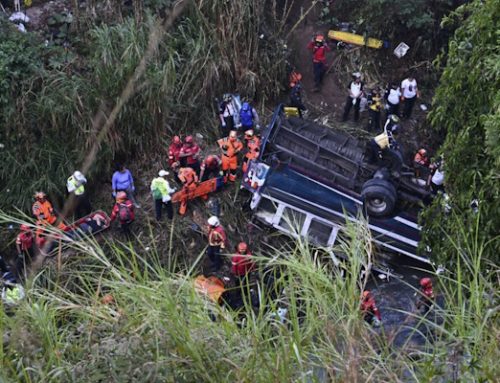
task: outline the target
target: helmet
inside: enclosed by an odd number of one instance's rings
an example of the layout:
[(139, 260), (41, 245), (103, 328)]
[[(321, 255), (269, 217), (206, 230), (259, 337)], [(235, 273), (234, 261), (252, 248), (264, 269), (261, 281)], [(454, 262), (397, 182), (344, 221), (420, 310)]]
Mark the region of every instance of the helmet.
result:
[(250, 109), (250, 104), (248, 102), (244, 102), (241, 107), (242, 110), (247, 111)]
[(158, 174), (161, 178), (162, 177), (169, 175), (169, 172), (164, 170), (160, 170)]
[(35, 192), (34, 197), (34, 198), (38, 200), (39, 199), (44, 199), (46, 198), (46, 194), (44, 192), (38, 191), (39, 192)]
[(83, 179), (84, 177), (83, 173), (81, 173), (81, 172), (77, 170), (77, 171), (74, 172), (73, 175), (76, 179)]
[(253, 137), (254, 135), (254, 131), (252, 129), (248, 129), (250, 130), (245, 131), (245, 138), (248, 138), (249, 139)]
[(315, 41), (315, 42), (319, 43), (323, 43), (324, 41), (324, 36), (320, 34), (318, 34), (317, 36), (316, 34)]
[(241, 253), (246, 253), (248, 249), (248, 245), (244, 242), (240, 242), (237, 247), (238, 252)]
[(184, 141), (187, 144), (192, 144), (194, 141), (193, 136), (189, 135), (188, 137), (187, 135)]
[(205, 161), (208, 166), (214, 166), (218, 164), (217, 157), (214, 155), (211, 155), (207, 156)]
[(223, 101), (228, 102), (232, 100), (232, 95), (228, 93), (227, 93), (223, 95)]
[(29, 226), (26, 224), (21, 224), (20, 226), (20, 230), (24, 232), (30, 231), (31, 230), (30, 226)]
[(422, 156), (426, 156), (427, 154), (427, 153), (426, 149), (422, 148), (418, 150), (418, 154), (420, 154)]
[(235, 140), (237, 137), (237, 131), (233, 130), (231, 132), (230, 130), (229, 138), (233, 140)]
[(127, 198), (127, 196), (126, 192), (122, 191), (119, 191), (116, 195), (116, 200), (117, 202), (126, 200)]
[(177, 135), (173, 137), (173, 144), (177, 145), (181, 144), (181, 140), (179, 136)]
[(218, 217), (214, 216), (211, 216), (207, 221), (207, 223), (211, 226), (216, 227), (220, 225), (220, 221), (219, 221)]
[(420, 286), (426, 288), (424, 287), (428, 287), (432, 285), (432, 282), (430, 278), (426, 277), (420, 280)]
[(364, 299), (367, 299), (371, 297), (371, 292), (369, 290), (365, 290), (362, 295)]

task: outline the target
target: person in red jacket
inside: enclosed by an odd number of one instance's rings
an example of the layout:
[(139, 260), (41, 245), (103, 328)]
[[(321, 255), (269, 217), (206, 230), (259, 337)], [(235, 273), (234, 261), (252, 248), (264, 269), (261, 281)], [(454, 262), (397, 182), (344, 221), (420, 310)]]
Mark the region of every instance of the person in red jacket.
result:
[(373, 296), (369, 290), (364, 290), (362, 296), (361, 307), (361, 311), (363, 315), (363, 319), (367, 322), (377, 327), (381, 324), (381, 316), (380, 312), (376, 306), (375, 301)]
[(179, 136), (175, 135), (177, 136), (174, 136), (168, 150), (168, 163), (170, 168), (175, 171), (176, 169), (180, 167), (180, 153), (183, 145), (181, 140)]
[(116, 202), (112, 210), (110, 218), (112, 223), (116, 218), (118, 218), (122, 232), (128, 237), (130, 236), (130, 224), (135, 220), (134, 206), (132, 202), (127, 197), (126, 192), (121, 191), (117, 193)]
[(25, 224), (21, 224), (20, 227), (21, 232), (18, 235), (16, 239), (16, 247), (18, 256), (17, 263), (17, 271), (20, 276), (26, 270), (26, 266), (30, 263), (33, 258), (34, 253), (33, 249), (34, 237), (31, 228)]
[(308, 43), (307, 48), (312, 51), (313, 70), (314, 72), (315, 91), (319, 91), (324, 74), (326, 70), (326, 52), (331, 50), (326, 43), (323, 35), (317, 33), (312, 40)]
[(243, 160), (242, 170), (245, 174), (248, 168), (248, 162), (252, 160), (256, 160), (259, 156), (260, 152), (260, 146), (261, 142), (259, 136), (255, 135), (253, 130), (252, 129), (245, 131), (246, 149), (245, 156)]
[(435, 297), (433, 291), (432, 281), (429, 277), (425, 277), (420, 280), (420, 295), (417, 301), (417, 308), (423, 315), (427, 313), (430, 309), (434, 302)]
[(255, 264), (251, 258), (251, 253), (248, 248), (248, 245), (244, 242), (240, 242), (237, 247), (237, 251), (232, 257), (232, 267), (231, 271), (234, 276), (240, 280), (240, 284), (247, 274), (255, 269)]
[(211, 216), (207, 221), (208, 225), (208, 242), (207, 255), (212, 263), (213, 266), (216, 272), (221, 268), (223, 261), (221, 255), (221, 250), (226, 248), (227, 241), (227, 237), (224, 228), (220, 224), (219, 218), (215, 216)]
[(200, 148), (194, 141), (193, 136), (187, 136), (185, 139), (179, 155), (181, 164), (184, 168), (186, 166), (191, 168), (198, 174), (200, 170), (200, 164), (199, 160)]

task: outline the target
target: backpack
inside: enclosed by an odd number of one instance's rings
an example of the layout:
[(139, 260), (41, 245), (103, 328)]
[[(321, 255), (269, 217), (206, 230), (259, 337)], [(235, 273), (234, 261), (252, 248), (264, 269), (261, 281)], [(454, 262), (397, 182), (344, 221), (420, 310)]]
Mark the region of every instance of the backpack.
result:
[(125, 203), (120, 203), (119, 206), (119, 218), (121, 222), (130, 222), (131, 220), (131, 215), (130, 206)]
[(154, 188), (152, 192), (153, 198), (153, 199), (158, 200), (162, 199), (163, 196), (159, 188), (157, 187), (155, 188)]
[(252, 108), (247, 104), (248, 105), (243, 105), (243, 106), (240, 110), (240, 121), (241, 125), (245, 127), (249, 127), (253, 125), (253, 117)]

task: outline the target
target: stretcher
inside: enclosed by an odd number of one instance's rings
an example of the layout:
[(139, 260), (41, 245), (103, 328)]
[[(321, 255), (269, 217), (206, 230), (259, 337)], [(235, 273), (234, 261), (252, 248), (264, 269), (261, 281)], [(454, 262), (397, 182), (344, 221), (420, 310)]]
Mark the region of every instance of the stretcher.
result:
[[(88, 226), (92, 227), (91, 234), (96, 234), (101, 232), (109, 228), (111, 224), (111, 220), (107, 213), (101, 210), (98, 210), (86, 216), (77, 220), (73, 224), (69, 225), (70, 231), (74, 231), (81, 228), (83, 232), (88, 233), (88, 229), (84, 226), (81, 225), (85, 224)], [(98, 215), (102, 220), (102, 225), (97, 225), (89, 221), (94, 221), (94, 218)]]
[(359, 35), (353, 33), (333, 30), (328, 31), (328, 37), (333, 40), (341, 41), (346, 43), (351, 44), (362, 46), (371, 47), (369, 48), (379, 49), (388, 45), (388, 42), (381, 40), (373, 38), (365, 38), (365, 36)]
[(221, 298), (222, 294), (226, 291), (224, 284), (220, 279), (214, 276), (206, 277), (202, 275), (196, 277), (194, 281), (194, 287), (197, 292), (202, 295), (205, 296), (215, 303), (221, 303)]
[(224, 177), (218, 177), (196, 184), (192, 186), (186, 186), (172, 196), (172, 203), (180, 203), (179, 214), (184, 215), (186, 212), (187, 206), (187, 202), (196, 198), (200, 197), (204, 197), (211, 193), (216, 191), (220, 189), (224, 184)]

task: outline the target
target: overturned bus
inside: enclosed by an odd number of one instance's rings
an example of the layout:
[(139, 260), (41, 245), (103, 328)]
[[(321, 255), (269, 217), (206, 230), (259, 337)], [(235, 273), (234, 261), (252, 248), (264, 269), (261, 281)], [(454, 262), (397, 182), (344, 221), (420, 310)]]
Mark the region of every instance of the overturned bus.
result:
[(296, 117), (287, 117), (281, 104), (275, 111), (271, 122), (263, 133), (261, 151), (258, 161), (253, 161), (244, 176), (242, 186), (253, 194), (250, 206), (259, 221), (291, 236), (302, 236), (318, 246), (330, 247), (334, 244), (340, 227), (347, 220), (357, 222), (361, 213), (366, 217), (375, 243), (383, 250), (400, 254), (428, 263), (428, 258), (417, 253), (421, 229), (417, 222), (418, 212), (423, 201), (430, 197), (430, 193), (414, 175), (414, 170), (403, 164), (401, 153), (394, 148), (375, 164), (367, 162), (366, 145), (348, 134)]

